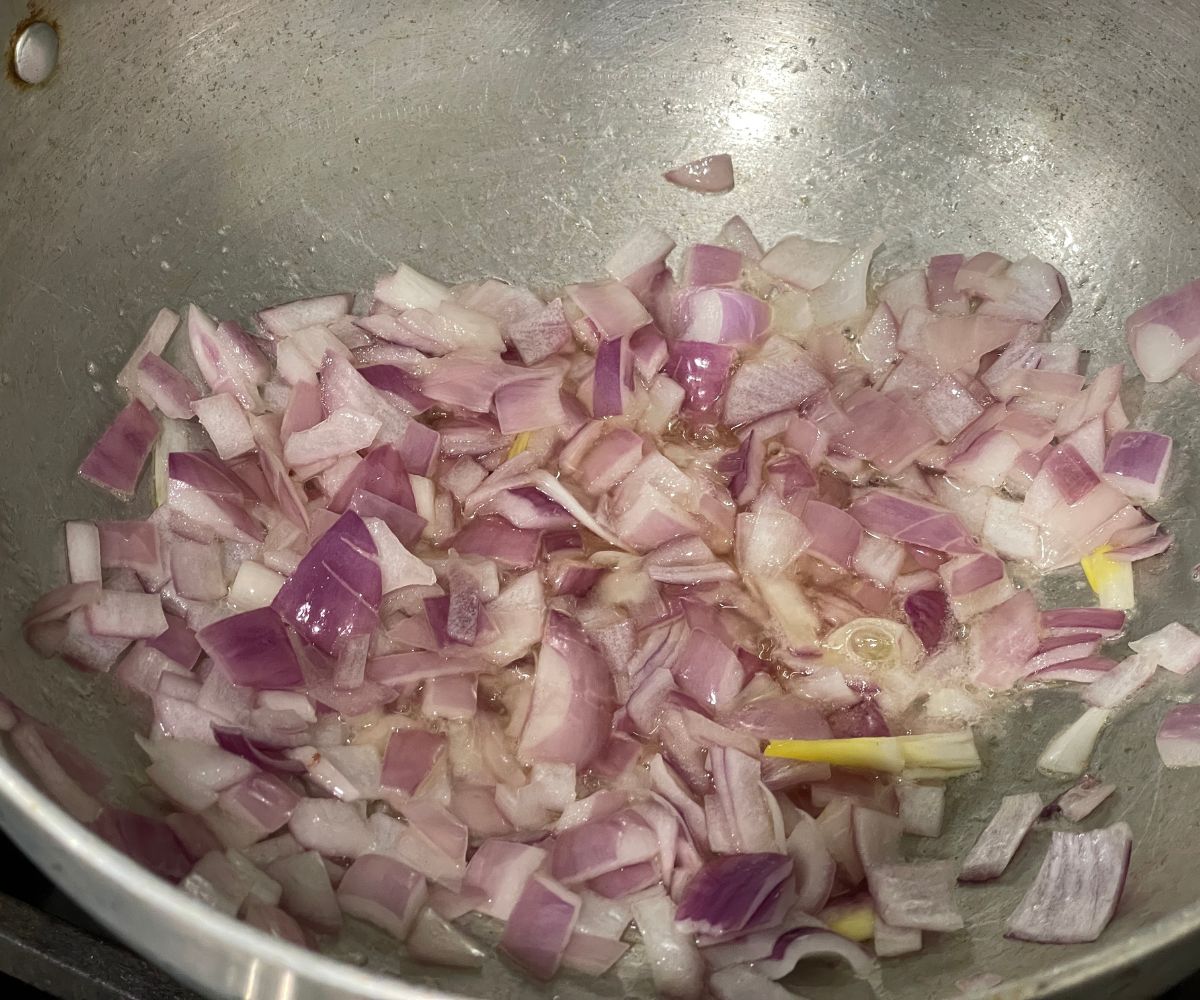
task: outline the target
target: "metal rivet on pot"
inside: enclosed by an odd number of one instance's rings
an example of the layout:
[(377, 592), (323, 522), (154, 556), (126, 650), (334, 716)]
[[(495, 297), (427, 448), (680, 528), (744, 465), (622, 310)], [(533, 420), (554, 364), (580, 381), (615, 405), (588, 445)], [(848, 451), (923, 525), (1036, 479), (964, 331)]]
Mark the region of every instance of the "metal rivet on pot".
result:
[(12, 50), (13, 68), (19, 79), (28, 84), (35, 85), (45, 82), (53, 72), (57, 61), (59, 44), (57, 34), (53, 26), (43, 21), (35, 21), (22, 29), (14, 41)]

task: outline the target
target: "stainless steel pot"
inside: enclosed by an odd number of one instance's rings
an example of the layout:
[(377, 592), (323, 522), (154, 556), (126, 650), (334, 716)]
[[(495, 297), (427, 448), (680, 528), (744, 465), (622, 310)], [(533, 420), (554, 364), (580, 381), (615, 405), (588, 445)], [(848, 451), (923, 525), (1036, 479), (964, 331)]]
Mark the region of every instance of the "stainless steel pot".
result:
[[(32, 595), (61, 578), (60, 520), (114, 510), (73, 475), (90, 439), (117, 408), (110, 381), (157, 306), (195, 300), (219, 315), (245, 315), (263, 300), (353, 286), (404, 259), (447, 280), (489, 273), (547, 285), (596, 272), (606, 252), (635, 222), (650, 221), (690, 239), (711, 234), (727, 215), (740, 211), (769, 239), (797, 229), (824, 238), (884, 229), (889, 239), (876, 273), (941, 250), (1032, 252), (1057, 263), (1071, 279), (1076, 305), (1064, 331), (1105, 361), (1122, 356), (1119, 322), (1137, 301), (1200, 274), (1199, 6), (1186, 0), (1063, 3), (816, 0), (570, 3), (562, 0), (415, 3), (227, 0), (47, 0), (42, 16), (58, 25), (59, 67), (42, 87), (0, 86), (0, 540), (0, 686), (36, 714), (62, 724), (115, 773), (133, 773), (132, 713), (106, 682), (30, 656), (17, 628)], [(876, 988), (887, 998), (954, 996), (956, 979), (981, 971), (1005, 977), (996, 996), (1147, 996), (1194, 964), (1200, 919), (1198, 775), (1160, 770), (1152, 745), (1162, 694), (1145, 700), (1102, 740), (1097, 767), (1120, 787), (1107, 815), (1127, 817), (1136, 832), (1132, 882), (1118, 917), (1098, 944), (1058, 949), (1003, 940), (1001, 924), (1037, 868), (1043, 832), (1000, 884), (963, 894), (968, 931), (935, 939), (920, 956), (887, 964)], [(378, 937), (340, 945), (400, 979), (288, 948), (203, 908), (108, 850), (0, 760), (0, 823), (49, 875), (134, 947), (211, 995), (248, 997), (649, 996), (646, 977), (635, 961), (620, 976), (533, 986), (496, 963), (483, 976), (414, 968)], [(1169, 507), (1179, 539), (1175, 556), (1140, 574), (1143, 625), (1196, 620), (1197, 588), (1188, 573), (1199, 531), (1190, 508), (1200, 466), (1187, 447), (1200, 392), (1189, 383), (1126, 392), (1141, 422), (1178, 433), (1184, 446)], [(1037, 750), (1078, 704), (1060, 692), (1017, 705), (987, 744), (985, 778), (953, 786), (950, 836), (920, 847), (930, 855), (956, 857), (1008, 787), (1057, 788), (1032, 771)], [(663, 184), (662, 167), (723, 149), (734, 154), (739, 184), (729, 197), (701, 197)], [(801, 974), (797, 987), (813, 998), (867, 996), (868, 989), (820, 968)], [(7, 33), (28, 11), (2, 0), (0, 26)], [(1070, 577), (1059, 584), (1064, 600), (1081, 584)]]

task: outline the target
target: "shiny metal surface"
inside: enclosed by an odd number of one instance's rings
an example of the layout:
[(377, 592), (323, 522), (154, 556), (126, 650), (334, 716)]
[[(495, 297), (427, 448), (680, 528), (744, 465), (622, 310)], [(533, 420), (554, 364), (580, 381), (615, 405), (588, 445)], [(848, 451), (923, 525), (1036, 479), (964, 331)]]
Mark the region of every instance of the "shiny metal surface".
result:
[[(110, 381), (159, 304), (195, 300), (218, 315), (244, 316), (263, 301), (362, 284), (402, 259), (447, 280), (492, 273), (546, 285), (593, 273), (624, 230), (644, 219), (694, 240), (740, 211), (766, 239), (797, 230), (822, 238), (887, 232), (876, 275), (942, 250), (1031, 252), (1057, 263), (1070, 279), (1076, 306), (1060, 334), (1091, 346), (1100, 362), (1122, 357), (1120, 320), (1137, 302), (1200, 273), (1200, 125), (1200, 8), (1191, 2), (782, 0), (733, 3), (661, 0), (385, 3), (52, 0), (44, 6), (60, 28), (61, 63), (45, 87), (0, 89), (0, 551), (0, 685), (32, 712), (80, 729), (84, 746), (117, 770), (132, 770), (131, 716), (105, 683), (35, 659), (23, 649), (17, 624), (33, 595), (61, 577), (60, 520), (114, 509), (72, 475), (92, 436), (117, 408)], [(939, 937), (920, 956), (887, 963), (875, 989), (886, 998), (955, 996), (955, 980), (983, 971), (1006, 977), (996, 996), (1147, 996), (1195, 964), (1200, 933), (1199, 773), (1161, 771), (1151, 741), (1164, 698), (1193, 695), (1196, 681), (1162, 679), (1101, 742), (1095, 765), (1120, 789), (1095, 822), (1127, 817), (1136, 835), (1132, 877), (1120, 914), (1099, 943), (1061, 949), (1004, 941), (1001, 925), (1032, 877), (1048, 834), (1040, 830), (999, 884), (962, 893), (968, 931)], [(495, 963), (483, 976), (413, 968), (377, 937), (344, 943), (402, 980), (298, 952), (210, 912), (136, 869), (66, 818), (0, 760), (0, 824), (68, 891), (139, 950), (215, 996), (433, 998), (438, 990), (489, 997), (649, 996), (644, 972), (535, 986)], [(1137, 420), (1179, 434), (1179, 468), (1164, 506), (1179, 536), (1176, 555), (1141, 573), (1139, 628), (1197, 619), (1196, 520), (1184, 498), (1197, 496), (1196, 387), (1178, 382), (1125, 393)], [(928, 856), (960, 856), (1005, 790), (1061, 788), (1033, 772), (1043, 742), (1077, 710), (1077, 695), (1058, 691), (1027, 700), (984, 743), (985, 777), (952, 786), (947, 837), (917, 845)], [(705, 198), (663, 184), (662, 168), (717, 150), (732, 152), (739, 180), (732, 195)], [(794, 986), (811, 998), (869, 996), (870, 989), (820, 967), (802, 970)], [(1087, 595), (1070, 575), (1055, 585), (1064, 600)], [(28, 10), (3, 0), (6, 31)]]
[(35, 21), (19, 31), (13, 40), (12, 55), (12, 71), (25, 84), (36, 85), (44, 83), (53, 72), (57, 62), (58, 50), (58, 40), (56, 31), (48, 22)]

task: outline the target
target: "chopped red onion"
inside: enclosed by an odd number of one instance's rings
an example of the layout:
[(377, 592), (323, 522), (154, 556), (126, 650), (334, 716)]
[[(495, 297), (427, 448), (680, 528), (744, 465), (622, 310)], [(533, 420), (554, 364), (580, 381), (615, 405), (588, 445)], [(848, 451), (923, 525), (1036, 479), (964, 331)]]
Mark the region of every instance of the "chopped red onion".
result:
[(330, 880), (329, 872), (320, 855), (314, 851), (302, 851), (281, 857), (267, 864), (266, 872), (281, 885), (281, 906), (301, 923), (319, 933), (332, 934), (340, 930), (342, 923), (341, 907)]
[(740, 276), (742, 268), (742, 256), (737, 250), (723, 246), (702, 243), (690, 246), (684, 253), (681, 270), (681, 284), (685, 287), (696, 287), (733, 284)]
[(534, 681), (533, 700), (517, 751), (522, 760), (569, 763), (579, 767), (586, 765), (600, 751), (609, 729), (615, 700), (610, 673), (575, 623), (556, 611), (549, 618), (538, 658)]
[(1171, 547), (1174, 541), (1174, 536), (1166, 534), (1161, 534), (1138, 543), (1111, 550), (1105, 554), (1108, 558), (1118, 562), (1134, 562), (1160, 554), (1164, 552)]
[(737, 426), (777, 412), (799, 406), (826, 387), (826, 381), (809, 361), (804, 351), (784, 338), (778, 337), (767, 340), (758, 356), (746, 361), (730, 378), (728, 388), (724, 393), (724, 417), (727, 424)]
[[(626, 398), (633, 387), (632, 367), (633, 361), (628, 339), (623, 337), (605, 339), (598, 345), (592, 385), (592, 415), (598, 418), (621, 415), (625, 412)], [(553, 414), (554, 408), (543, 403), (540, 407), (540, 412)], [(553, 426), (564, 421), (560, 418), (539, 426)], [(501, 429), (506, 429), (502, 421)]]
[(1105, 709), (1115, 708), (1150, 681), (1156, 671), (1156, 664), (1151, 656), (1141, 653), (1135, 653), (1122, 661), (1116, 666), (1089, 684), (1082, 697), (1086, 704)]
[(243, 918), (245, 922), (271, 936), (305, 948), (309, 947), (308, 941), (301, 926), (285, 911), (275, 906), (271, 906), (254, 899), (248, 899), (243, 908)]
[(172, 310), (164, 308), (159, 310), (139, 345), (134, 350), (114, 381), (130, 394), (136, 396), (139, 390), (137, 371), (143, 359), (149, 355), (159, 356), (167, 345), (179, 324), (179, 316)]
[(704, 865), (687, 884), (675, 915), (676, 925), (682, 931), (716, 939), (733, 937), (751, 927), (763, 904), (794, 872), (789, 855), (774, 853), (733, 854), (717, 858)]
[(835, 885), (836, 865), (816, 820), (804, 813), (797, 813), (796, 824), (787, 838), (786, 849), (793, 861), (796, 887), (796, 907), (807, 913), (817, 913), (829, 899)]
[(1182, 369), (1200, 350), (1200, 319), (1200, 281), (1194, 281), (1143, 305), (1126, 319), (1125, 326), (1128, 346), (1144, 378), (1149, 382), (1163, 382)]
[(988, 687), (999, 689), (1008, 688), (1025, 674), (1027, 664), (1038, 648), (1038, 611), (1036, 601), (1030, 592), (1023, 590), (972, 622), (968, 640), (969, 648), (974, 664), (976, 681)]
[(1076, 784), (1062, 793), (1042, 811), (1043, 818), (1059, 814), (1073, 822), (1080, 822), (1088, 816), (1115, 792), (1115, 785), (1104, 783), (1091, 775), (1084, 775)]
[(632, 232), (628, 239), (605, 263), (605, 268), (610, 275), (619, 281), (641, 298), (645, 298), (654, 280), (666, 270), (665, 260), (675, 247), (675, 240), (663, 231), (647, 226), (642, 226)]
[(965, 924), (953, 901), (954, 863), (947, 861), (878, 865), (867, 870), (867, 878), (880, 915), (888, 923), (897, 927), (936, 931), (950, 931), (962, 928)]
[(336, 640), (373, 629), (377, 621), (382, 584), (375, 545), (362, 519), (349, 510), (321, 536), (290, 577), (272, 603), (271, 608), (295, 627), (300, 635), (325, 653), (333, 653)]
[(781, 933), (768, 955), (752, 962), (749, 968), (774, 981), (783, 978), (793, 971), (798, 963), (806, 958), (831, 956), (845, 960), (855, 974), (864, 979), (875, 970), (875, 963), (861, 947), (846, 938), (820, 927), (800, 926)]
[(238, 400), (230, 393), (219, 393), (196, 401), (192, 405), (192, 410), (211, 439), (220, 459), (230, 459), (251, 452), (255, 446), (254, 434), (245, 412)]
[(690, 632), (676, 661), (673, 672), (680, 689), (700, 703), (718, 709), (722, 708), (736, 696), (743, 686), (743, 672), (735, 654), (718, 639), (706, 632), (697, 629)]
[(160, 428), (157, 420), (141, 402), (135, 400), (127, 405), (105, 431), (80, 466), (79, 473), (83, 478), (125, 499), (131, 498), (136, 488), (141, 471), (158, 437)]
[(919, 929), (894, 927), (876, 916), (874, 922), (874, 931), (872, 942), (875, 953), (878, 957), (894, 957), (899, 955), (912, 953), (920, 950), (923, 943), (923, 933)]
[(670, 356), (664, 372), (684, 389), (683, 409), (692, 414), (705, 414), (717, 406), (721, 397), (725, 395), (732, 365), (735, 357), (733, 349), (725, 346), (693, 341), (681, 342), (672, 345)]
[(97, 526), (93, 522), (75, 521), (68, 521), (65, 526), (68, 571), (71, 582), (75, 584), (94, 582), (99, 584), (102, 578), (102, 558), (100, 538)]
[(146, 353), (138, 364), (136, 372), (139, 394), (144, 401), (149, 401), (170, 418), (188, 420), (193, 416), (193, 405), (199, 398), (199, 394), (191, 382), (174, 367), (153, 353)]
[[(165, 826), (103, 807), (101, 780), (13, 709), (0, 722), (54, 797), (194, 895), (288, 941), (337, 932), (343, 908), (405, 937), (415, 958), (476, 968), (483, 952), (448, 922), (474, 910), (507, 921), (503, 949), (538, 975), (607, 972), (628, 947), (619, 938), (635, 914), (660, 993), (699, 997), (706, 969), (765, 994), (804, 957), (833, 953), (867, 974), (869, 956), (807, 915), (870, 878), (879, 955), (919, 949), (923, 930), (957, 928), (949, 862), (901, 864), (900, 834), (938, 835), (945, 790), (914, 782), (942, 773), (918, 759), (925, 730), (980, 710), (959, 682), (995, 689), (1067, 679), (1088, 684), (1085, 703), (1117, 707), (1160, 666), (1185, 674), (1200, 661), (1200, 640), (1178, 624), (1133, 643), (1137, 655), (1118, 667), (1098, 650), (1125, 627), (1125, 614), (1104, 609), (1039, 610), (1026, 573), (1069, 566), (1099, 548), (1128, 563), (1165, 551), (1172, 538), (1134, 505), (1161, 494), (1171, 439), (1128, 427), (1119, 363), (1085, 380), (1078, 347), (1042, 341), (1067, 296), (1060, 274), (1039, 260), (946, 254), (888, 283), (868, 310), (868, 273), (877, 240), (854, 246), (787, 237), (766, 253), (737, 217), (715, 239), (686, 248), (678, 280), (666, 263), (671, 237), (643, 228), (607, 262), (608, 279), (574, 284), (551, 302), (495, 278), (450, 288), (403, 265), (377, 284), (368, 315), (353, 316), (353, 295), (320, 296), (260, 311), (257, 337), (190, 307), (187, 338), (208, 397), (161, 357), (175, 317), (163, 312), (121, 375), (133, 401), (85, 462), (84, 475), (129, 494), (165, 415), (154, 480), (163, 508), (147, 520), (67, 526), (69, 585), (41, 599), (23, 628), (33, 648), (87, 670), (108, 671), (151, 702), (150, 780), (181, 812)], [(904, 780), (762, 755), (762, 740), (882, 739), (904, 730)], [(1190, 287), (1138, 311), (1128, 325), (1138, 361), (1195, 376)], [(1038, 765), (1051, 774), (1081, 774), (1108, 712), (1093, 708), (1049, 745)], [(998, 875), (1033, 820), (999, 813), (964, 866), (963, 879)], [(1190, 706), (1179, 707), (1158, 737), (1167, 764), (1196, 763)], [(1103, 795), (1082, 782), (1050, 807), (1053, 815), (1085, 815)], [(847, 638), (865, 618), (886, 624), (891, 646), (867, 647)], [(196, 411), (215, 451), (198, 451), (184, 421)]]
[(389, 738), (383, 760), (380, 784), (385, 789), (393, 789), (407, 795), (414, 795), (433, 770), (445, 750), (446, 737), (414, 728), (394, 731)]
[(88, 824), (97, 819), (102, 811), (101, 803), (72, 777), (47, 746), (36, 725), (30, 721), (21, 721), (9, 733), (13, 747), (33, 774), (38, 778), (42, 785), (64, 810), (81, 823)]
[[(559, 426), (567, 420), (560, 393), (561, 373), (548, 369), (544, 371), (533, 370), (531, 376), (514, 379), (497, 388), (494, 397), (494, 406), (501, 433), (512, 434)], [(624, 341), (616, 339), (615, 344), (622, 345)]]
[(579, 896), (550, 879), (535, 875), (528, 882), (512, 910), (499, 944), (501, 950), (538, 979), (549, 980), (558, 969), (568, 945), (580, 910), (581, 902)]
[(1008, 920), (1005, 936), (1022, 940), (1062, 944), (1094, 941), (1113, 917), (1126, 881), (1132, 845), (1132, 834), (1127, 824), (1119, 823), (1110, 827), (1085, 833), (1055, 832), (1037, 877), (1017, 909)]
[(407, 953), (416, 960), (449, 967), (478, 969), (482, 967), (487, 954), (478, 944), (441, 917), (428, 906), (419, 911), (406, 940)]
[(764, 271), (793, 285), (810, 290), (816, 289), (831, 279), (837, 270), (850, 256), (853, 248), (841, 244), (808, 240), (798, 236), (786, 236), (767, 252), (759, 263)]
[(216, 743), (224, 750), (242, 757), (266, 771), (281, 774), (303, 774), (306, 770), (305, 765), (300, 761), (280, 756), (278, 753), (282, 748), (252, 737), (242, 730), (236, 727), (213, 724), (212, 729)]
[(97, 818), (91, 828), (115, 848), (169, 882), (178, 882), (189, 872), (191, 865), (178, 838), (165, 821), (108, 805)]
[(726, 193), (734, 188), (734, 178), (732, 160), (729, 154), (713, 154), (670, 170), (663, 174), (664, 178), (671, 183), (684, 188), (704, 193)]
[(962, 864), (958, 878), (959, 882), (980, 882), (994, 879), (1003, 873), (1042, 810), (1042, 800), (1035, 792), (1026, 794), (1005, 796), (993, 818), (981, 833)]
[(706, 799), (706, 814), (711, 825), (713, 816), (719, 810), (732, 850), (748, 854), (759, 852), (782, 852), (784, 847), (782, 821), (774, 795), (761, 782), (761, 760), (729, 747), (711, 746), (708, 755), (708, 766), (712, 774), (716, 797), (714, 809), (710, 813)]
[(277, 831), (287, 823), (299, 800), (298, 796), (276, 776), (267, 773), (253, 776), (221, 792), (218, 798), (219, 807), (239, 821), (257, 827), (264, 838)]
[(1155, 665), (1177, 674), (1189, 674), (1200, 662), (1200, 638), (1190, 629), (1177, 622), (1173, 622), (1152, 633), (1130, 642), (1131, 649), (1147, 658)]
[(1174, 706), (1167, 712), (1156, 735), (1156, 746), (1165, 767), (1189, 767), (1200, 766), (1200, 703), (1186, 703)]
[(202, 647), (220, 666), (235, 684), (261, 689), (296, 687), (304, 681), (300, 666), (286, 628), (276, 612), (270, 608), (262, 608), (221, 619), (197, 633), (197, 639)]
[(567, 286), (565, 290), (572, 301), (586, 317), (603, 340), (627, 337), (652, 322), (652, 318), (632, 292), (617, 281), (602, 281)]
[(327, 325), (350, 313), (353, 303), (353, 293), (338, 293), (301, 299), (264, 309), (257, 313), (255, 318), (263, 335), (272, 339), (282, 339), (299, 330), (318, 325)]
[(738, 345), (751, 343), (760, 337), (770, 324), (771, 306), (754, 296), (736, 289), (706, 287), (687, 292), (681, 300), (681, 314), (682, 340), (689, 341)]
[(1134, 431), (1122, 430), (1112, 435), (1103, 460), (1103, 473), (1107, 482), (1132, 499), (1140, 501), (1154, 501), (1160, 498), (1172, 452), (1172, 439), (1168, 436), (1147, 431)]
[(295, 808), (289, 822), (289, 831), (301, 845), (329, 857), (340, 858), (354, 858), (364, 854), (368, 848), (370, 840), (366, 824), (354, 805), (335, 799), (302, 799)]
[(342, 878), (337, 889), (337, 898), (343, 912), (372, 923), (401, 940), (406, 938), (427, 898), (426, 882), (422, 876), (397, 860), (377, 854), (363, 854), (356, 859)]
[(943, 825), (945, 788), (940, 785), (921, 785), (910, 782), (906, 782), (897, 786), (896, 790), (899, 801), (899, 818), (906, 833), (927, 837), (937, 837), (941, 835)]
[(610, 816), (578, 825), (560, 833), (556, 839), (551, 860), (550, 873), (565, 885), (572, 886), (618, 870), (656, 858), (659, 854), (659, 841), (650, 827), (635, 810), (622, 810)]
[(1116, 637), (1125, 627), (1126, 611), (1098, 608), (1067, 608), (1044, 611), (1039, 615), (1040, 631), (1047, 635), (1060, 635), (1066, 632), (1095, 632), (1107, 638)]

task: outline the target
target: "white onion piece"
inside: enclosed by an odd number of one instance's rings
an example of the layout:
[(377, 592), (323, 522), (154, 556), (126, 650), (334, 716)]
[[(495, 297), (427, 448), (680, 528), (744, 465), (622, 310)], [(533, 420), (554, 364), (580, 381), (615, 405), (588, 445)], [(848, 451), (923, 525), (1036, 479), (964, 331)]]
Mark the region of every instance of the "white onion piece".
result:
[(319, 854), (313, 851), (306, 851), (277, 859), (267, 864), (267, 873), (279, 883), (282, 891), (281, 906), (300, 922), (321, 933), (336, 933), (342, 926), (342, 913), (327, 870)]
[(804, 289), (815, 289), (829, 281), (837, 270), (851, 255), (853, 248), (841, 244), (813, 241), (797, 236), (789, 236), (782, 239), (764, 255), (758, 265), (769, 274)]
[(1046, 774), (1076, 777), (1084, 773), (1101, 730), (1112, 713), (1102, 708), (1090, 707), (1077, 720), (1066, 727), (1054, 737), (1040, 756), (1037, 763), (1038, 769)]
[(231, 605), (239, 610), (248, 610), (269, 606), (285, 582), (284, 576), (253, 560), (244, 560), (239, 566), (233, 582), (229, 587), (227, 599)]
[(895, 927), (876, 916), (874, 924), (873, 945), (876, 955), (880, 957), (893, 957), (918, 951), (922, 948), (923, 934), (920, 929)]
[(100, 582), (102, 578), (101, 568), (101, 552), (99, 531), (94, 523), (79, 521), (68, 521), (65, 526), (69, 578), (72, 583)]
[(685, 1000), (702, 997), (703, 989), (704, 965), (700, 952), (691, 936), (677, 930), (675, 922), (675, 904), (666, 894), (656, 894), (635, 902), (632, 909), (655, 987), (660, 994)]
[(910, 782), (906, 782), (899, 785), (896, 790), (899, 801), (899, 817), (906, 833), (927, 837), (936, 837), (941, 836), (945, 804), (945, 787), (940, 785), (921, 785)]
[(367, 850), (370, 840), (366, 825), (358, 810), (351, 804), (334, 799), (304, 799), (297, 806), (289, 822), (289, 831), (302, 846), (330, 857), (358, 857)]
[(406, 939), (408, 954), (417, 960), (439, 965), (460, 968), (482, 968), (486, 955), (485, 951), (475, 942), (427, 906), (420, 911)]
[(394, 275), (382, 279), (375, 285), (375, 299), (399, 310), (419, 308), (435, 310), (449, 297), (449, 289), (440, 283), (422, 274), (406, 264), (401, 264)]
[(234, 458), (248, 453), (255, 448), (254, 436), (244, 410), (235, 397), (228, 393), (220, 393), (196, 401), (193, 405), (193, 411), (213, 442), (221, 459)]

